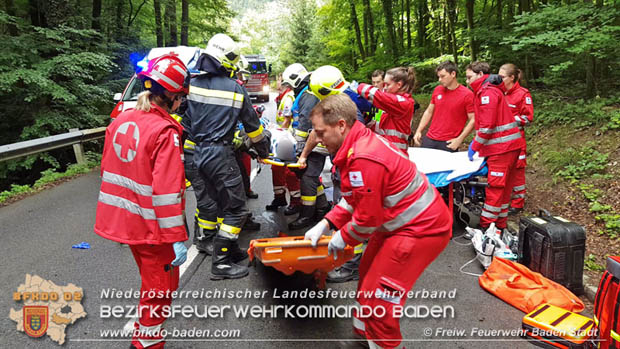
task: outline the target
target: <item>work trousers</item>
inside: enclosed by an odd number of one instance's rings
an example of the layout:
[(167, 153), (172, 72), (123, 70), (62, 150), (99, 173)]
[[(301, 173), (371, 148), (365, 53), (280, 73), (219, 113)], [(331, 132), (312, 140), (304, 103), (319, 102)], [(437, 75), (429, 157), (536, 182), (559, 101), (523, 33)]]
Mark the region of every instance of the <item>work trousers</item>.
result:
[(205, 185), (209, 194), (215, 201), (218, 209), (210, 213), (210, 217), (214, 214), (222, 219), (217, 235), (232, 240), (236, 240), (246, 220), (249, 213), (246, 203), (246, 196), (241, 173), (231, 145), (225, 144), (210, 144), (205, 146), (201, 145), (196, 148), (194, 162), (199, 170), (205, 182)]
[(480, 219), (480, 227), (487, 228), (490, 224), (494, 222), (499, 230), (507, 227), (507, 219), (511, 196), (514, 185), (515, 175), (515, 169), (520, 150), (514, 150), (509, 152), (501, 154), (489, 156), (486, 159), (488, 168), (486, 196)]
[(179, 268), (170, 264), (176, 257), (171, 243), (158, 245), (130, 245), (131, 251), (138, 266), (141, 278), (141, 283), (138, 319), (134, 325), (134, 332), (132, 340), (132, 345), (139, 349), (144, 348), (155, 349), (164, 348), (165, 339), (161, 334), (162, 326), (166, 319), (163, 315), (165, 307), (169, 307), (172, 302), (171, 292), (177, 290), (179, 281)]

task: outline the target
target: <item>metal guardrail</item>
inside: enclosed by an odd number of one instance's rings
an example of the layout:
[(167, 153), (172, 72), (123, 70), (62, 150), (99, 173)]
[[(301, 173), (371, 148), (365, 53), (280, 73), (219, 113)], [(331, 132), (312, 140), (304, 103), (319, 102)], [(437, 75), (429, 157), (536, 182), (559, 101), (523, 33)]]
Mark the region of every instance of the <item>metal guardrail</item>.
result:
[(76, 157), (78, 163), (85, 163), (82, 145), (83, 142), (104, 138), (106, 127), (100, 127), (98, 128), (84, 130), (72, 129), (67, 133), (31, 140), (5, 145), (0, 146), (0, 162), (64, 147), (73, 145)]

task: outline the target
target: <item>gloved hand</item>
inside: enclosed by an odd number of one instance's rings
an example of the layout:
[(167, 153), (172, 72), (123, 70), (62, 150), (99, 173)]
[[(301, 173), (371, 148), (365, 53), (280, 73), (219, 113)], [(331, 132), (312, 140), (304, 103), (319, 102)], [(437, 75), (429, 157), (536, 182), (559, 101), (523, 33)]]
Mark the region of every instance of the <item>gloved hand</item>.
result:
[(263, 139), (256, 143), (253, 143), (253, 147), (260, 158), (268, 158), (269, 156), (270, 141), (268, 137), (264, 137)]
[(306, 232), (304, 238), (307, 240), (311, 240), (312, 247), (316, 247), (319, 240), (321, 236), (326, 234), (330, 231), (330, 227), (328, 222), (324, 219), (323, 219), (309, 230)]
[(337, 258), (337, 251), (342, 251), (346, 246), (346, 244), (341, 236), (341, 234), (340, 229), (333, 234), (333, 235), (328, 245), (328, 255), (334, 254), (334, 260), (338, 259)]
[(187, 249), (185, 246), (183, 242), (176, 242), (173, 244), (173, 248), (175, 253), (175, 259), (170, 263), (174, 266), (179, 266), (183, 264), (186, 261), (187, 257)]
[(475, 152), (472, 147), (473, 147), (473, 141), (472, 141), (469, 146), (468, 151), (468, 157), (470, 161), (473, 161), (473, 157), (475, 153)]
[(357, 81), (354, 80), (350, 82), (349, 88), (354, 91), (357, 92), (359, 84)]

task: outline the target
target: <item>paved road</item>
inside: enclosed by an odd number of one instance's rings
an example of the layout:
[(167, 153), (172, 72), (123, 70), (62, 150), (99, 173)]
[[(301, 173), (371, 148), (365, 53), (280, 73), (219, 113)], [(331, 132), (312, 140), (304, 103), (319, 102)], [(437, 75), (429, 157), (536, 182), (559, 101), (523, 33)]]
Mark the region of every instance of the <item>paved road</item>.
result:
[[(137, 268), (128, 248), (97, 237), (92, 230), (100, 181), (98, 170), (0, 209), (0, 253), (4, 259), (0, 274), (1, 284), (0, 315), (0, 348), (52, 348), (58, 345), (45, 336), (36, 339), (16, 330), (16, 323), (8, 318), (10, 309), (20, 310), (23, 303), (12, 300), (12, 295), (28, 274), (38, 275), (59, 285), (74, 284), (83, 288), (85, 296), (82, 302), (88, 315), (66, 329), (66, 348), (128, 348), (128, 340), (109, 340), (102, 337), (101, 330), (122, 329), (131, 318), (102, 318), (102, 306), (137, 305), (137, 299), (102, 299), (102, 289), (138, 290), (140, 286)], [(480, 289), (476, 278), (459, 272), (459, 268), (474, 256), (471, 247), (460, 244), (467, 241), (456, 238), (425, 272), (413, 289), (421, 292), (407, 304), (420, 311), (417, 318), (411, 313), (400, 321), (407, 348), (529, 348), (534, 346), (515, 336), (493, 336), (484, 330), (517, 331), (524, 314)], [(199, 338), (169, 340), (169, 348), (251, 347), (256, 348), (333, 348), (338, 339), (349, 337), (352, 321), (347, 318), (286, 318), (282, 311), (275, 316), (236, 316), (232, 309), (226, 309), (222, 318), (208, 312), (207, 317), (184, 318), (179, 315), (167, 322), (167, 329), (188, 330), (197, 329), (226, 331), (236, 338)], [(291, 306), (295, 309), (307, 309), (309, 305), (350, 305), (354, 300), (345, 296), (326, 299), (274, 298), (286, 291), (316, 290), (312, 276), (297, 273), (289, 277), (259, 263), (244, 280), (209, 281), (210, 259), (199, 253), (184, 270), (181, 280), (181, 290), (198, 292), (198, 298), (181, 298), (173, 304), (199, 307), (199, 314), (204, 314), (204, 306), (236, 306), (238, 310), (246, 306)], [(249, 201), (249, 207), (262, 226), (260, 232), (242, 232), (240, 246), (247, 246), (251, 239), (275, 236), (278, 231), (287, 231), (286, 222), (292, 219), (279, 213), (265, 212), (264, 207), (271, 199), (270, 167), (263, 166), (253, 183), (253, 190), (259, 193), (259, 199)], [(446, 317), (436, 318), (424, 317), (423, 310), (432, 306), (440, 307), (448, 312)], [(328, 289), (335, 291), (353, 291), (357, 287), (354, 282), (328, 285)], [(423, 291), (445, 291), (454, 293), (454, 298), (433, 299)], [(71, 249), (72, 245), (83, 241), (90, 242), (91, 250)], [(194, 212), (195, 200), (189, 192), (187, 212)], [(228, 292), (238, 291), (245, 297), (226, 298)], [(473, 272), (482, 272), (474, 262), (466, 270)], [(244, 295), (246, 291), (258, 291), (260, 295)], [(267, 113), (274, 111), (274, 104), (269, 102)], [(208, 292), (220, 292), (215, 297)], [(480, 335), (475, 329), (483, 331)]]

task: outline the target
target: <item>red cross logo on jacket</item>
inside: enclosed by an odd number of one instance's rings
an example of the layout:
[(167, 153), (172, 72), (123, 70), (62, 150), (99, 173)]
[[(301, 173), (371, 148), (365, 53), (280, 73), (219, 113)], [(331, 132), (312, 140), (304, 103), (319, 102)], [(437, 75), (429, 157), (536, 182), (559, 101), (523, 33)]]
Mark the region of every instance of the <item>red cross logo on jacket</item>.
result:
[(138, 127), (135, 122), (124, 122), (117, 130), (114, 136), (113, 145), (117, 157), (123, 162), (131, 162), (135, 158), (138, 146), (140, 136)]

